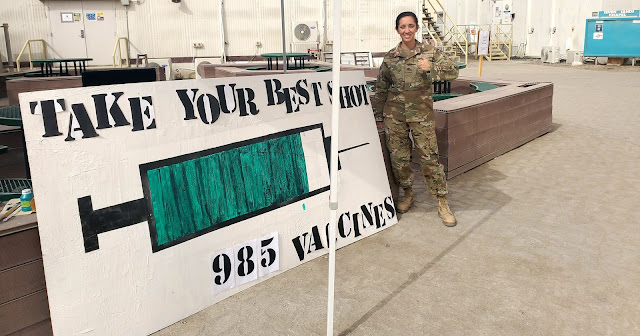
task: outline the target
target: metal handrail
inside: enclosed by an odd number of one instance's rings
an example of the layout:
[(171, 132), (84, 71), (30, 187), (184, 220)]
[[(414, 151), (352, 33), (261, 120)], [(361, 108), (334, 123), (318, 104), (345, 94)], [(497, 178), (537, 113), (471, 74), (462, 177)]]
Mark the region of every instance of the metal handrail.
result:
[[(440, 37), (436, 36), (432, 34), (428, 23), (427, 24), (424, 28), (431, 39), (435, 41), (439, 41), (441, 45), (441, 41)], [(423, 15), (425, 15), (428, 14), (428, 11), (426, 11), (426, 7), (423, 5), (422, 11), (423, 9)], [(423, 24), (425, 20), (424, 17), (424, 16), (423, 17)], [(424, 35), (424, 33), (421, 34)], [(439, 42), (435, 42), (437, 43)]]
[(126, 58), (126, 67), (130, 67), (130, 63), (129, 44), (128, 38), (124, 37), (121, 37), (117, 38), (112, 56), (113, 63), (112, 64), (115, 69), (116, 65), (116, 51), (117, 53), (118, 51), (119, 67), (123, 67), (122, 56), (121, 40), (124, 40), (126, 44), (125, 52)]
[[(458, 47), (464, 53), (465, 57), (465, 64), (469, 63), (468, 62), (468, 40), (465, 35), (461, 31), (458, 26), (455, 22), (448, 14), (444, 7), (439, 0), (434, 0), (442, 10), (444, 14), (443, 31), (443, 42), (451, 42), (453, 39), (453, 45)], [(429, 4), (434, 13), (437, 13), (436, 9), (431, 0), (426, 0)], [(449, 20), (452, 26), (447, 29), (447, 23)], [(423, 8), (426, 5), (425, 0), (423, 0)], [(444, 37), (448, 35), (450, 32), (450, 37), (446, 39)]]
[[(508, 57), (509, 61), (512, 55), (513, 35), (513, 24), (487, 24), (481, 25), (475, 24), (477, 25), (461, 25), (458, 27), (464, 27), (465, 32), (468, 33), (472, 28), (477, 31), (491, 31), (491, 37), (490, 44), (500, 46), (504, 45), (509, 49), (508, 53), (501, 52), (502, 55)], [(490, 48), (489, 54), (484, 57), (489, 60), (493, 59), (494, 54), (492, 50), (494, 48)], [(477, 40), (476, 42), (471, 42), (468, 44), (473, 45), (477, 44)], [(508, 25), (509, 30), (505, 29)]]
[(430, 30), (428, 26), (427, 25), (426, 29), (425, 29), (428, 34), (432, 40), (440, 40), (440, 38), (436, 36), (433, 35)]
[[(496, 29), (496, 31), (495, 35), (499, 43), (504, 44), (508, 49), (508, 57), (509, 61), (511, 59), (513, 40), (513, 25), (511, 24), (509, 25), (503, 24), (501, 25), (495, 25)], [(508, 33), (504, 31), (504, 30), (501, 26), (509, 26), (510, 28), (509, 32)]]
[(45, 59), (47, 58), (46, 51), (46, 43), (44, 39), (35, 39), (31, 40), (27, 40), (23, 46), (21, 50), (16, 59), (17, 71), (20, 71), (20, 59), (22, 56), (26, 47), (28, 47), (28, 52), (30, 67), (30, 69), (33, 69), (32, 57), (31, 42), (41, 42), (42, 46), (43, 54), (43, 58)]

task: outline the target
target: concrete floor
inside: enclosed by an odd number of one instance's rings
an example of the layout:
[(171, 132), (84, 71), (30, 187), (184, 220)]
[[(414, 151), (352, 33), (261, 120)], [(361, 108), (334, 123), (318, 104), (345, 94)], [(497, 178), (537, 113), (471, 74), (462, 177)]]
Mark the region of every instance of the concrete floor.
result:
[[(629, 68), (551, 66), (521, 61), (484, 63), (483, 77), (554, 82), (554, 131), (449, 181), (451, 190), (450, 203), (460, 222), (456, 228), (446, 228), (438, 218), (435, 199), (428, 195), (421, 180), (416, 183), (417, 205), (392, 228), (337, 251), (335, 335), (640, 335), (640, 329), (640, 126), (640, 70)], [(242, 292), (161, 331), (156, 335), (321, 335), (326, 333), (327, 258), (323, 256)], [(477, 63), (472, 63), (460, 73), (470, 76), (477, 75)]]

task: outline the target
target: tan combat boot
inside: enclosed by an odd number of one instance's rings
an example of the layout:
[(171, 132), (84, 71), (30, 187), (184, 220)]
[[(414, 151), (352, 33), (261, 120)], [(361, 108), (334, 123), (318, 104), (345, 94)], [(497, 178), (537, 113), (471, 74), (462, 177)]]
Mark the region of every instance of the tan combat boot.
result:
[(407, 212), (412, 205), (414, 200), (413, 196), (413, 192), (411, 187), (407, 188), (403, 188), (404, 192), (404, 196), (402, 200), (403, 201), (398, 202), (396, 209), (398, 212), (403, 213)]
[(437, 198), (439, 206), (438, 213), (439, 215), (442, 219), (445, 226), (451, 227), (456, 226), (457, 222), (455, 217), (454, 215), (450, 209), (447, 201), (446, 196), (437, 196)]

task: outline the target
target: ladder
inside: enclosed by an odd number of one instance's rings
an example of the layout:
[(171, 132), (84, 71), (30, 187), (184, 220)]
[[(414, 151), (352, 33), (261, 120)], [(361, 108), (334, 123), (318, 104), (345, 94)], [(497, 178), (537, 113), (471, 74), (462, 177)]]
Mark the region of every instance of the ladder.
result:
[(437, 23), (437, 19), (432, 16), (428, 9), (423, 5), (422, 9), (423, 15), (422, 19), (423, 25), (423, 39), (432, 39), (437, 40), (439, 45), (441, 45), (443, 40), (443, 36), (441, 31)]
[(490, 43), (489, 54), (485, 55), (485, 59), (490, 61), (497, 60), (509, 60), (510, 58), (505, 53), (500, 46), (504, 43), (498, 42), (492, 42)]
[(422, 36), (423, 40), (434, 40), (438, 48), (453, 61), (458, 62), (463, 56), (465, 65), (468, 61), (469, 45), (465, 32), (463, 32), (448, 14), (439, 0), (423, 0), (422, 9)]

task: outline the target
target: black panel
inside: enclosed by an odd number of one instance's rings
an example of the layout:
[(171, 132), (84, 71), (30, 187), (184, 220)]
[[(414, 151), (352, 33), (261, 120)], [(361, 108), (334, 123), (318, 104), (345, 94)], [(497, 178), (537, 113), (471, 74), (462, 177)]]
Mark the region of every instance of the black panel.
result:
[(122, 84), (144, 82), (151, 82), (156, 81), (156, 72), (155, 68), (128, 68), (124, 69), (91, 70), (89, 70), (82, 72), (82, 83), (83, 87), (117, 84)]

